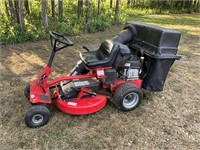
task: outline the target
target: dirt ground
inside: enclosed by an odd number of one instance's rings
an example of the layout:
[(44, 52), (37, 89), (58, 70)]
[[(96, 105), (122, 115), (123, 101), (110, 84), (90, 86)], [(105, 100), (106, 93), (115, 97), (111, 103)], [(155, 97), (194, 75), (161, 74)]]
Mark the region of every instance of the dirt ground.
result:
[[(200, 27), (193, 25), (180, 25), (177, 26), (163, 25), (171, 28), (179, 30), (183, 33), (179, 48), (179, 52), (182, 56), (181, 60), (175, 62), (170, 71), (166, 80), (163, 92), (150, 92), (143, 90), (145, 96), (140, 106), (136, 109), (130, 112), (125, 113), (120, 111), (110, 102), (100, 111), (91, 115), (81, 116), (73, 116), (65, 114), (53, 107), (52, 116), (48, 124), (40, 128), (34, 129), (26, 127), (24, 120), (24, 114), (31, 105), (25, 98), (23, 94), (24, 86), (31, 80), (35, 79), (48, 61), (50, 50), (50, 45), (49, 41), (45, 40), (34, 43), (30, 42), (19, 44), (9, 45), (1, 47), (0, 56), (0, 111), (0, 136), (1, 134), (0, 147), (1, 150), (22, 149), (108, 149), (126, 150), (133, 149), (155, 150), (159, 149), (192, 150), (196, 150), (200, 149), (200, 89), (200, 42), (199, 35)], [(74, 46), (63, 50), (57, 53), (53, 64), (54, 72), (52, 77), (57, 77), (62, 75), (66, 75), (79, 58), (79, 54), (82, 50), (82, 46), (86, 44), (92, 51), (96, 48), (102, 40), (112, 37), (122, 29), (122, 26), (115, 26), (107, 31), (94, 34), (87, 34), (70, 38), (75, 44)]]

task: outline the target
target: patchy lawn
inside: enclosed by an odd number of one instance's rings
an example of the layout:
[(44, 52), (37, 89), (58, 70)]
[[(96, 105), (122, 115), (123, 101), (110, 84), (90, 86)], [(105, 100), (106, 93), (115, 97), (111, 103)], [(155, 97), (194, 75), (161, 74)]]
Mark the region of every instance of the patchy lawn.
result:
[[(1, 117), (0, 128), (1, 138), (0, 145), (0, 149), (96, 149), (158, 149), (200, 149), (200, 87), (200, 41), (199, 37), (200, 33), (200, 20), (198, 15), (147, 15), (136, 18), (132, 17), (135, 20), (154, 24), (179, 30), (183, 33), (179, 48), (179, 52), (182, 56), (181, 60), (175, 62), (170, 71), (165, 86), (164, 91), (156, 93), (144, 91), (145, 97), (140, 107), (130, 112), (125, 113), (118, 110), (110, 102), (100, 111), (91, 115), (81, 116), (73, 116), (65, 114), (53, 107), (53, 114), (48, 124), (40, 128), (34, 129), (26, 127), (23, 119), (25, 111), (31, 106), (25, 98), (23, 94), (24, 86), (31, 80), (37, 77), (43, 66), (47, 63), (50, 51), (50, 45), (49, 41), (41, 41), (34, 43), (29, 42), (21, 44), (2, 46), (0, 53), (0, 89), (1, 93), (0, 100), (0, 119)], [(102, 40), (112, 37), (121, 30), (123, 26), (113, 26), (113, 28), (106, 31), (94, 34), (87, 34), (70, 38), (75, 44), (74, 46), (63, 50), (57, 53), (53, 65), (55, 71), (51, 77), (66, 75), (79, 58), (79, 54), (82, 50), (83, 44), (94, 50)]]

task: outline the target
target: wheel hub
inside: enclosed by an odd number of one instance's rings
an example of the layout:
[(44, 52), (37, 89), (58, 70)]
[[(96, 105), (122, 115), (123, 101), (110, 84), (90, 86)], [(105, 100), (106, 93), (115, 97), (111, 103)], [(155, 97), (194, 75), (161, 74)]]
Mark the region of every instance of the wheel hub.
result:
[(137, 104), (139, 100), (139, 97), (137, 93), (133, 92), (128, 94), (124, 97), (123, 102), (124, 107), (129, 108), (129, 109), (135, 107)]
[(32, 122), (36, 124), (38, 124), (42, 122), (44, 118), (41, 114), (37, 114), (32, 117)]

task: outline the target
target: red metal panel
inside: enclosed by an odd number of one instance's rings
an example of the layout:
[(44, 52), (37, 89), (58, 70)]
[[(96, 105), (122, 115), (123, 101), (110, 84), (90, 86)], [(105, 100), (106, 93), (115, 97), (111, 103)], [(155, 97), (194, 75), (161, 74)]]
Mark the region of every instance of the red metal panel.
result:
[[(70, 114), (77, 115), (84, 115), (93, 113), (98, 111), (104, 107), (106, 105), (107, 101), (107, 96), (99, 94), (95, 95), (97, 96), (86, 97), (86, 98), (77, 99), (65, 101), (63, 101), (59, 95), (55, 101), (55, 104), (58, 108), (59, 109), (63, 112)], [(57, 95), (56, 93), (55, 95)]]
[[(50, 104), (52, 101), (50, 96), (50, 92), (49, 88), (44, 88), (45, 92), (43, 90), (38, 84), (38, 80), (34, 80), (30, 85), (30, 102), (34, 104), (37, 103), (37, 104), (41, 103), (45, 103)], [(41, 99), (42, 96), (48, 97), (48, 99)]]
[(138, 87), (139, 88), (141, 88), (142, 82), (142, 80), (140, 79), (136, 80), (129, 81), (121, 80), (116, 80), (115, 84), (111, 85), (111, 91), (113, 92), (121, 85), (127, 82), (127, 83), (131, 83)]
[(85, 75), (68, 76), (62, 77), (56, 79), (52, 81), (47, 83), (47, 87), (48, 85), (49, 87), (54, 85), (62, 81), (72, 80), (79, 79), (96, 78), (95, 77), (97, 76), (94, 74), (87, 74)]

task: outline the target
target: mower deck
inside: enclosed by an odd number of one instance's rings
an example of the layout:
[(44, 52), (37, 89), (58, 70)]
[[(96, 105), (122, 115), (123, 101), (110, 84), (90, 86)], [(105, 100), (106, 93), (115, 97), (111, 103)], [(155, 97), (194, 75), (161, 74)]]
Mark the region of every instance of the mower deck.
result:
[(58, 109), (65, 113), (75, 115), (84, 115), (93, 113), (98, 111), (104, 107), (106, 105), (107, 101), (107, 96), (101, 94), (97, 94), (92, 96), (93, 95), (84, 95), (84, 94), (80, 96), (76, 99), (66, 100), (62, 100), (59, 94), (57, 96), (58, 90), (59, 89), (56, 89), (56, 93), (57, 97), (55, 101), (55, 105), (56, 105)]

